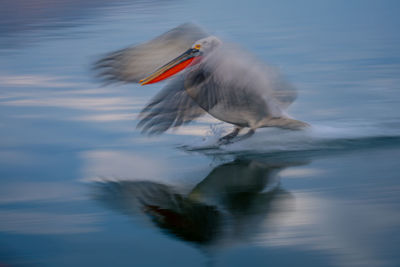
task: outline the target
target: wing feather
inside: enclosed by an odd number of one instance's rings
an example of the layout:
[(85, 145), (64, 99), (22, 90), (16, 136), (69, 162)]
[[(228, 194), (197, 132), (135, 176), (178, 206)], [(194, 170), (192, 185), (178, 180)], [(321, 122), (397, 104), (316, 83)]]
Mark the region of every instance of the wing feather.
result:
[(184, 86), (184, 76), (180, 75), (165, 86), (150, 102), (140, 113), (140, 117), (141, 119), (137, 126), (137, 127), (142, 129), (142, 132), (150, 134), (160, 134), (173, 127), (177, 127), (183, 124), (185, 124), (204, 114), (206, 112), (186, 93)]
[(97, 73), (98, 77), (107, 83), (120, 82), (138, 82), (156, 69), (178, 56), (191, 47), (194, 42), (208, 35), (202, 29), (195, 25), (190, 23), (185, 23), (165, 33), (146, 43), (130, 47), (110, 53), (106, 55), (94, 64), (94, 68)]
[(185, 89), (198, 105), (215, 117), (221, 120), (241, 126), (247, 127), (267, 117), (279, 117), (283, 114), (283, 110), (295, 100), (296, 96), (296, 91), (282, 76), (277, 69), (263, 64), (238, 48), (222, 45), (206, 56), (202, 63), (192, 68), (187, 75), (185, 81)]

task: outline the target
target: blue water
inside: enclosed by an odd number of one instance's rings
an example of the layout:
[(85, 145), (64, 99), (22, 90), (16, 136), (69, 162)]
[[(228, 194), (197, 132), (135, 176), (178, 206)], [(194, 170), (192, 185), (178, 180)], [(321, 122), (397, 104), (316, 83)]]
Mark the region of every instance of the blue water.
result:
[[(400, 5), (395, 1), (249, 1), (242, 2), (220, 1), (106, 1), (43, 0), (33, 1), (2, 1), (0, 10), (0, 266), (320, 266), (400, 266), (398, 250), (400, 243), (400, 20), (398, 16)], [(278, 67), (298, 89), (298, 98), (288, 111), (292, 116), (312, 124), (311, 128), (298, 133), (274, 129), (262, 129), (249, 139), (234, 144), (215, 148), (215, 142), (229, 126), (207, 117), (192, 124), (156, 137), (143, 136), (136, 128), (137, 113), (164, 84), (141, 87), (134, 84), (101, 86), (90, 71), (92, 62), (105, 53), (148, 40), (186, 21), (197, 23), (212, 33), (241, 46), (263, 61)]]

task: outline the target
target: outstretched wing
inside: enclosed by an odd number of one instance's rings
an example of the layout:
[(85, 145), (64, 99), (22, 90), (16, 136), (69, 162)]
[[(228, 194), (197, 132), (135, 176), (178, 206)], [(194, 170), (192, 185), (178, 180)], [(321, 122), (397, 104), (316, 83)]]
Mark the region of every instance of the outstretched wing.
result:
[(150, 102), (141, 112), (140, 116), (142, 120), (138, 123), (137, 127), (142, 129), (143, 132), (150, 134), (160, 134), (173, 127), (177, 127), (183, 124), (187, 123), (204, 114), (206, 112), (186, 93), (184, 86), (184, 75), (180, 75), (167, 84)]
[(241, 126), (248, 126), (253, 123), (255, 124), (266, 117), (281, 117), (284, 109), (293, 102), (296, 97), (296, 90), (282, 76), (276, 68), (265, 65), (241, 50), (235, 47), (228, 45), (223, 45), (210, 53), (200, 64), (193, 66), (191, 70), (187, 75), (185, 81), (185, 87), (187, 92), (198, 105), (215, 117), (221, 120)]
[(208, 36), (202, 29), (195, 25), (190, 23), (185, 23), (165, 33), (146, 43), (130, 47), (117, 51), (108, 54), (99, 60), (94, 64), (94, 68), (97, 72), (99, 77), (108, 83), (117, 82), (138, 82), (159, 67), (170, 61), (181, 54), (193, 45), (195, 41)]

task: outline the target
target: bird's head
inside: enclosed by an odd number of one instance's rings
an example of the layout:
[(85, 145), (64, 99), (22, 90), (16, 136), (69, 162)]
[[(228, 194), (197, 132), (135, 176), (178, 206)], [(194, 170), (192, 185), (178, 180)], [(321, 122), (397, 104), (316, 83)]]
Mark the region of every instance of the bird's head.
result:
[(158, 82), (168, 78), (193, 65), (200, 63), (202, 59), (205, 55), (213, 50), (217, 47), (223, 43), (215, 36), (209, 36), (199, 40), (194, 43), (191, 48), (186, 51), (182, 54), (158, 69), (150, 75), (140, 81), (141, 85), (149, 84)]
[(212, 36), (208, 36), (208, 37), (201, 39), (197, 41), (193, 44), (192, 49), (197, 49), (202, 53), (207, 53), (211, 51), (217, 47), (222, 44), (222, 41), (217, 38), (218, 37)]

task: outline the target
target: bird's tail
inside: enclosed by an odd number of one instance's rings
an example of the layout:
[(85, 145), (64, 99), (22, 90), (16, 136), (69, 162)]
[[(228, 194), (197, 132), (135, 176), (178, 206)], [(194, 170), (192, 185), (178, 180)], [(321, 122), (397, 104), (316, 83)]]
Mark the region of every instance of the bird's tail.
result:
[(293, 119), (286, 117), (280, 117), (276, 118), (268, 118), (262, 121), (262, 126), (260, 127), (276, 127), (285, 129), (296, 130), (300, 130), (306, 128), (310, 126), (308, 123)]

